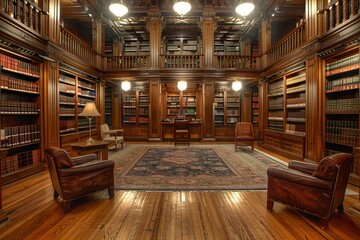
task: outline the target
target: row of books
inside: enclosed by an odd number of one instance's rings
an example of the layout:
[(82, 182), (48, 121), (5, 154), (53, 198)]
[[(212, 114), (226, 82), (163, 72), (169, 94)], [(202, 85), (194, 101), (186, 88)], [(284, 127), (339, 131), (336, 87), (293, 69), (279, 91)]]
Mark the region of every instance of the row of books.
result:
[(39, 87), (38, 83), (34, 82), (27, 81), (14, 78), (7, 76), (3, 75), (0, 75), (0, 84), (2, 89), (9, 89), (23, 91), (35, 93), (39, 93)]
[(289, 108), (305, 108), (306, 107), (306, 103), (295, 103), (293, 104), (287, 104), (286, 107)]
[(227, 115), (233, 115), (231, 116), (238, 115), (239, 115), (239, 110), (228, 110), (226, 111)]
[(30, 76), (39, 77), (40, 73), (40, 65), (36, 63), (32, 62), (26, 62), (22, 60), (0, 53), (0, 65), (2, 65), (4, 70), (8, 70), (26, 75)]
[(360, 109), (360, 101), (359, 97), (354, 98), (341, 99), (327, 100), (326, 102), (326, 106), (325, 108), (327, 113), (334, 113), (338, 112), (351, 111), (358, 112)]
[(252, 103), (252, 108), (259, 108), (259, 103)]
[(258, 102), (259, 101), (259, 97), (255, 96), (257, 97), (252, 97), (252, 101), (254, 102)]
[(8, 127), (1, 129), (1, 147), (9, 147), (30, 143), (39, 142), (40, 140), (40, 125), (36, 124), (31, 124), (33, 125), (24, 125)]
[(239, 103), (238, 102), (240, 101), (239, 97), (234, 97), (236, 98), (230, 97), (232, 98), (228, 97), (227, 100), (228, 103), (233, 102)]
[(305, 82), (306, 81), (305, 74), (301, 74), (299, 75), (294, 77), (288, 78), (286, 80), (286, 84), (289, 85), (298, 83), (303, 82)]
[(305, 124), (291, 124), (287, 123), (286, 125), (285, 123), (285, 131), (289, 133), (297, 133), (301, 132), (301, 133), (305, 132)]
[(168, 115), (173, 115), (176, 114), (174, 115), (178, 114), (178, 109), (176, 108), (168, 108), (167, 111)]
[(344, 144), (354, 146), (358, 146), (359, 142), (359, 125), (358, 121), (333, 120), (327, 120), (326, 123), (326, 141), (336, 143)]
[(286, 121), (291, 122), (305, 123), (306, 119), (304, 118), (294, 118), (288, 117), (290, 118), (286, 118)]
[(287, 98), (286, 102), (288, 103), (286, 104), (292, 104), (305, 103), (306, 100), (305, 95), (304, 93), (304, 95), (300, 95), (300, 97), (292, 98)]
[(138, 113), (142, 115), (148, 115), (149, 113), (149, 109), (147, 108), (139, 108), (139, 109)]
[(286, 93), (288, 94), (298, 92), (305, 91), (306, 89), (306, 85), (304, 84), (296, 86), (295, 87), (287, 88)]
[(253, 109), (252, 113), (254, 114), (252, 115), (258, 115), (259, 113), (259, 109)]
[(358, 89), (360, 85), (359, 83), (360, 81), (360, 77), (358, 74), (357, 76), (353, 76), (339, 79), (331, 81), (327, 81), (325, 85), (325, 88), (327, 92), (331, 91), (335, 91), (353, 89)]
[(68, 130), (69, 129), (73, 129), (75, 130), (76, 123), (74, 119), (71, 119), (67, 120), (60, 120), (59, 123), (60, 131)]
[(284, 114), (284, 112), (282, 111), (269, 111), (268, 114), (269, 118), (272, 117), (273, 117), (280, 118), (278, 117), (283, 118)]
[(237, 123), (238, 121), (238, 117), (228, 117), (227, 119), (227, 123)]
[(96, 90), (96, 84), (94, 83), (90, 83), (82, 81), (81, 82), (79, 78), (78, 85), (78, 86), (82, 88), (86, 88), (90, 89), (94, 91)]
[(239, 103), (229, 103), (228, 101), (227, 106), (227, 108), (239, 108), (240, 107)]
[(75, 85), (75, 78), (71, 77), (70, 77), (63, 75), (60, 74), (59, 79), (60, 82), (64, 82), (70, 84)]
[(91, 90), (87, 90), (81, 89), (79, 87), (78, 92), (79, 96), (80, 95), (92, 97), (96, 97), (96, 92)]
[(219, 110), (215, 109), (214, 112), (215, 115), (224, 115), (224, 111), (223, 110)]
[(287, 113), (287, 117), (290, 118), (305, 118), (305, 109), (300, 109), (302, 110), (292, 111), (288, 111)]
[(333, 74), (332, 71), (343, 68), (351, 66), (357, 66), (357, 69), (360, 65), (360, 59), (359, 54), (358, 54), (344, 58), (341, 59), (328, 64), (326, 64), (326, 74)]
[(73, 108), (60, 107), (59, 110), (60, 117), (62, 115), (75, 115), (75, 109)]
[(1, 160), (1, 167), (2, 171), (1, 174), (8, 174), (12, 172), (14, 172), (22, 168), (32, 165), (40, 163), (40, 151), (41, 150), (37, 149), (36, 150), (28, 151), (24, 152), (14, 155), (6, 157), (5, 158)]
[(32, 102), (14, 101), (0, 101), (0, 112), (3, 114), (37, 114), (41, 111), (40, 110), (36, 102)]
[(252, 116), (252, 122), (258, 122), (259, 120), (259, 116)]
[(75, 104), (75, 100), (74, 96), (70, 96), (59, 94), (59, 102), (62, 103), (70, 103)]
[(89, 103), (89, 99), (85, 98), (83, 98), (80, 96), (78, 96), (78, 106), (81, 106), (79, 105), (84, 106), (85, 106), (88, 101)]
[(269, 121), (268, 126), (269, 129), (281, 131), (283, 130), (283, 122), (279, 121)]
[(195, 109), (183, 109), (182, 112), (183, 115), (192, 115), (196, 114), (196, 113)]
[(136, 109), (123, 109), (123, 113), (127, 115), (135, 115), (136, 113)]
[(136, 102), (136, 96), (124, 96), (123, 101), (126, 102)]
[(74, 85), (70, 85), (62, 83), (59, 83), (59, 91), (69, 93), (74, 94), (76, 93), (76, 89)]
[(215, 97), (214, 100), (215, 103), (219, 103), (220, 101), (220, 103), (224, 102), (224, 99), (223, 98)]

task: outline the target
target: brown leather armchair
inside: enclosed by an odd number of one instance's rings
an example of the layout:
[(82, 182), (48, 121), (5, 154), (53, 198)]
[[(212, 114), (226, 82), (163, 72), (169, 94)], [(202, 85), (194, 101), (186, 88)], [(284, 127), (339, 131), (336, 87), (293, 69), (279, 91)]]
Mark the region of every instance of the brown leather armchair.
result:
[(295, 208), (299, 210), (316, 216), (322, 218), (322, 228), (328, 228), (328, 220), (331, 215), (336, 209), (343, 213), (343, 204), (346, 187), (353, 163), (353, 155), (346, 153), (340, 153), (328, 156), (321, 160), (319, 164), (315, 164), (297, 161), (290, 161), (288, 170), (271, 167), (267, 169), (268, 178), (267, 201), (267, 208), (272, 210), (275, 201)]
[(114, 162), (109, 160), (103, 161), (96, 160), (96, 155), (92, 154), (71, 158), (65, 150), (57, 147), (50, 147), (45, 150), (45, 156), (47, 161), (51, 179), (54, 190), (54, 199), (57, 199), (59, 195), (63, 200), (63, 207), (66, 214), (70, 209), (72, 199), (73, 200), (98, 191), (107, 189), (110, 198), (114, 198)]

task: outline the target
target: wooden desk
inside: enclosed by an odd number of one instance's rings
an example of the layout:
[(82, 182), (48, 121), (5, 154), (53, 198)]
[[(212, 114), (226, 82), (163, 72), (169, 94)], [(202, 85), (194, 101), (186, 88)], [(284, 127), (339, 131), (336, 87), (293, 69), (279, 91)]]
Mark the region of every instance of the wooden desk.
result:
[(108, 148), (109, 142), (101, 141), (96, 141), (95, 143), (87, 145), (85, 142), (81, 142), (70, 144), (71, 148), (71, 153), (72, 157), (75, 157), (80, 155), (84, 155), (92, 153), (96, 153), (99, 160), (108, 160)]
[[(174, 141), (174, 122), (161, 122), (162, 128), (162, 132), (161, 137), (162, 135), (162, 141)], [(202, 126), (202, 122), (190, 122), (190, 141), (201, 141), (202, 139), (202, 132), (201, 130)]]

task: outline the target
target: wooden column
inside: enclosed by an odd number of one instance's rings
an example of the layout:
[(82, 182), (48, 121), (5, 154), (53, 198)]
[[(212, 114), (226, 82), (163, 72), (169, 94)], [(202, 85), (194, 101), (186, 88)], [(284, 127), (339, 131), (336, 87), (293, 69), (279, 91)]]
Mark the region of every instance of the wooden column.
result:
[(210, 139), (214, 139), (215, 134), (214, 129), (213, 109), (214, 95), (214, 83), (213, 79), (204, 79), (203, 82), (203, 101), (204, 99), (203, 115), (201, 116), (200, 117), (204, 123), (202, 127), (203, 127), (203, 137), (206, 138)]
[(153, 68), (159, 68), (159, 56), (161, 52), (161, 34), (163, 27), (161, 19), (161, 14), (160, 9), (156, 6), (152, 6), (154, 7), (151, 7), (148, 14), (150, 19), (149, 24), (148, 22), (147, 28), (150, 34), (150, 54), (151, 62), (150, 67)]
[(306, 78), (307, 82), (306, 91), (307, 96), (306, 97), (306, 137), (305, 150), (306, 148), (305, 158), (311, 160), (316, 161), (320, 161), (323, 156), (324, 148), (324, 139), (322, 139), (322, 129), (318, 126), (323, 126), (322, 120), (324, 116), (322, 114), (323, 112), (320, 106), (324, 106), (322, 99), (323, 99), (324, 79), (322, 68), (321, 59), (315, 55), (314, 57), (309, 59), (306, 63)]
[(204, 61), (203, 66), (206, 68), (213, 68), (213, 64), (214, 44), (214, 40), (215, 22), (215, 18), (214, 20), (215, 14), (214, 9), (211, 7), (205, 7), (203, 15), (203, 20), (201, 24), (202, 35), (203, 41), (202, 54), (204, 54)]
[[(149, 83), (150, 85), (150, 92), (149, 90), (150, 101), (151, 107), (150, 105), (149, 120), (149, 140), (160, 140), (161, 136), (161, 105), (162, 100), (161, 91), (161, 83), (160, 79), (151, 79)], [(166, 101), (164, 104), (166, 105)]]

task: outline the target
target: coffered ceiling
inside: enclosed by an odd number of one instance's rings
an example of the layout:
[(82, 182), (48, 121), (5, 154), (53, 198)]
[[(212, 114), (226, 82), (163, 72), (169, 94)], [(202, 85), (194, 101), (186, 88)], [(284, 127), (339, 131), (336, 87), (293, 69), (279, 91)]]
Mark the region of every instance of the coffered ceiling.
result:
[(66, 28), (70, 30), (79, 37), (91, 43), (91, 23), (93, 17), (102, 19), (105, 29), (106, 41), (110, 41), (114, 38), (148, 40), (149, 38), (149, 33), (146, 27), (148, 20), (148, 10), (152, 7), (158, 7), (160, 11), (164, 26), (162, 37), (172, 38), (173, 37), (201, 37), (200, 23), (203, 17), (204, 7), (210, 7), (214, 9), (216, 22), (215, 39), (234, 39), (249, 38), (256, 41), (258, 36), (258, 29), (263, 18), (268, 17), (264, 13), (265, 1), (267, 4), (271, 20), (279, 31), (286, 29), (289, 24), (294, 25), (294, 22), (303, 17), (305, 6), (305, 0), (253, 0), (255, 7), (255, 11), (245, 18), (241, 17), (235, 12), (235, 8), (240, 0), (189, 0), (192, 6), (191, 11), (183, 17), (179, 16), (172, 8), (175, 0), (123, 0), (123, 3), (129, 8), (129, 12), (122, 18), (116, 18), (108, 9), (111, 0), (61, 0), (61, 18)]

